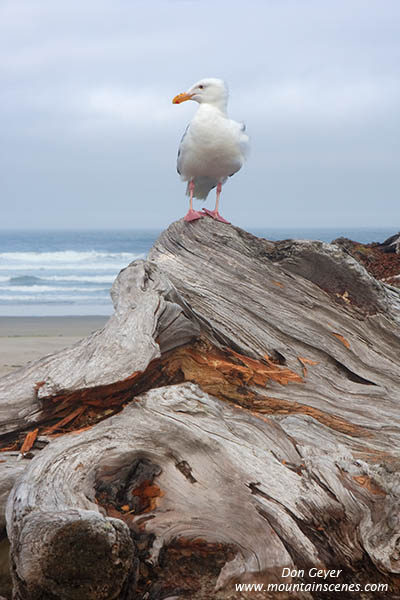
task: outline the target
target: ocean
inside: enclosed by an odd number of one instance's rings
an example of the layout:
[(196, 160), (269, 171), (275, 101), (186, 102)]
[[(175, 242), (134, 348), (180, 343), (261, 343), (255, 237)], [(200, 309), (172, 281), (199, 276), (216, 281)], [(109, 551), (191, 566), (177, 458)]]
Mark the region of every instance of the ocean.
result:
[[(161, 230), (77, 231), (22, 231), (0, 230), (0, 316), (62, 316), (85, 315), (110, 315), (113, 311), (110, 295), (110, 288), (118, 272), (134, 260), (145, 257), (159, 234)], [(362, 242), (383, 241), (398, 230), (390, 229), (365, 228), (361, 229), (344, 229), (322, 228), (296, 229), (271, 228), (267, 229), (249, 229), (252, 233), (273, 240), (292, 238), (303, 239), (317, 239), (328, 242), (341, 236)]]

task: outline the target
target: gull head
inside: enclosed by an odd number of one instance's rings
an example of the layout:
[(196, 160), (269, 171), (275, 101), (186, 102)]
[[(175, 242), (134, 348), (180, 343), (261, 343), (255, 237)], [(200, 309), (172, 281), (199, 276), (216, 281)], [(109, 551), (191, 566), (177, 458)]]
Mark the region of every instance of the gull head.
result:
[(173, 104), (179, 104), (187, 100), (193, 100), (201, 104), (210, 104), (222, 108), (226, 107), (228, 96), (228, 87), (222, 79), (212, 78), (205, 78), (196, 83), (188, 90), (175, 96), (172, 100)]

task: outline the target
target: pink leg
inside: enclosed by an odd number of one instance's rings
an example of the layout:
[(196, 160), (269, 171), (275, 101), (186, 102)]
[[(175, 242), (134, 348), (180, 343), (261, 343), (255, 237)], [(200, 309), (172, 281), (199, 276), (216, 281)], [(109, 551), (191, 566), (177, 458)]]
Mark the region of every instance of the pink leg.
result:
[(219, 200), (221, 192), (222, 186), (221, 182), (219, 182), (217, 186), (216, 197), (216, 203), (215, 208), (213, 211), (203, 208), (203, 212), (214, 219), (224, 223), (228, 223), (229, 225), (229, 222), (222, 217), (219, 213), (218, 211), (219, 205)]
[(193, 180), (191, 180), (189, 184), (190, 196), (190, 204), (188, 213), (185, 215), (184, 220), (187, 222), (193, 221), (199, 219), (203, 217), (203, 214), (198, 211), (193, 210), (193, 197), (194, 189), (195, 185)]

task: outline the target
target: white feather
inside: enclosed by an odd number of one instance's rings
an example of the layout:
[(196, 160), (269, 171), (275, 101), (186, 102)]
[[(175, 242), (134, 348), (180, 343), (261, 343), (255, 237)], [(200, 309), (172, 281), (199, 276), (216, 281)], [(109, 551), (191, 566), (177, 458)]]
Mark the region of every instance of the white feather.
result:
[[(181, 141), (178, 154), (177, 169), (183, 180), (189, 182), (193, 180), (195, 185), (194, 196), (200, 199), (205, 199), (212, 188), (216, 187), (219, 182), (223, 183), (241, 168), (244, 162), (249, 139), (245, 131), (244, 125), (228, 118), (226, 110), (228, 91), (224, 81), (217, 79), (205, 79), (192, 86), (187, 93), (192, 94), (192, 98), (200, 104)], [(205, 89), (198, 89), (201, 85)]]

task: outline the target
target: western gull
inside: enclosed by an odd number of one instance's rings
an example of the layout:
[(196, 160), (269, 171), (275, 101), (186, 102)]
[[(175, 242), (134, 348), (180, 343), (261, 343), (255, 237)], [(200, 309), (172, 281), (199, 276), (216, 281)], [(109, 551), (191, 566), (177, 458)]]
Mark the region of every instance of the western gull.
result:
[[(207, 78), (201, 80), (195, 84), (186, 92), (181, 93), (174, 97), (172, 103), (179, 104), (188, 100), (194, 100), (200, 105), (195, 115), (187, 127), (180, 143), (177, 161), (177, 170), (182, 180), (188, 182), (186, 193), (190, 198), (189, 210), (183, 220), (187, 221), (193, 221), (202, 217), (206, 214), (219, 221), (228, 223), (219, 213), (219, 200), (222, 186), (228, 178), (240, 170), (244, 162), (249, 137), (245, 132), (245, 125), (229, 119), (227, 113), (228, 89), (223, 79)], [(193, 197), (200, 199), (206, 199), (211, 189), (216, 188), (216, 205), (213, 211), (203, 208), (203, 213), (193, 209)]]

